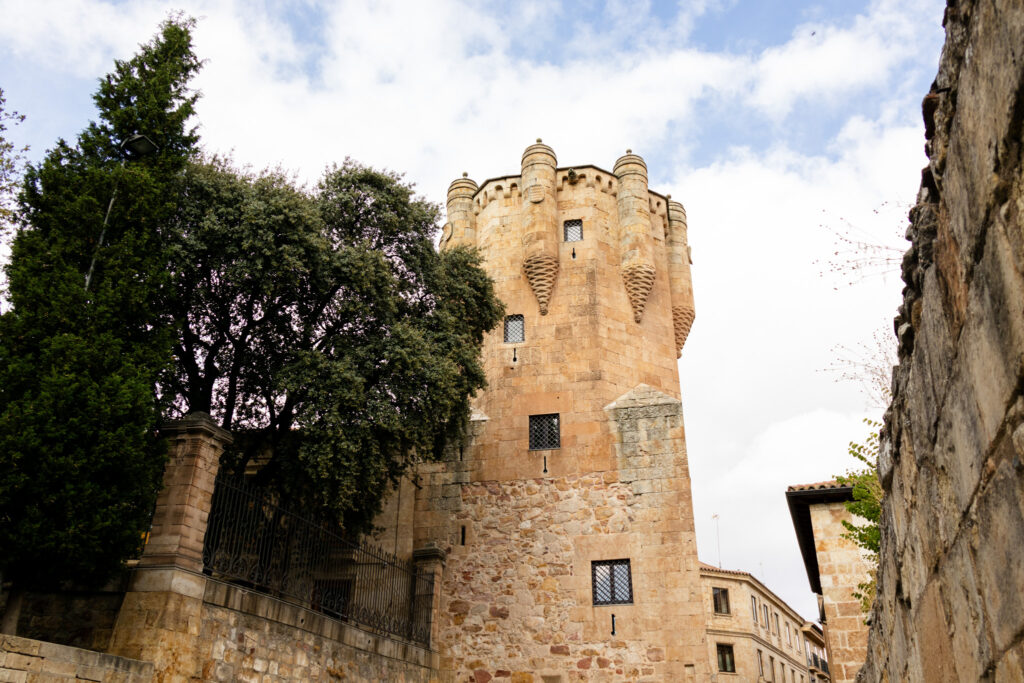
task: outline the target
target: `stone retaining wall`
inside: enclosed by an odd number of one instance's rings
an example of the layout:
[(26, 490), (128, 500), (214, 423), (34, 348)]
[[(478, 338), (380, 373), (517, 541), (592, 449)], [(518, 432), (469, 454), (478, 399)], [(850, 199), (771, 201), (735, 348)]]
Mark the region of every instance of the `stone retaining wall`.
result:
[(1024, 123), (1024, 4), (1007, 0), (950, 0), (944, 18), (947, 35), (937, 77), (923, 105), (929, 158), (908, 236), (913, 243), (903, 262), (904, 301), (896, 321), (901, 359), (894, 375), (894, 399), (883, 433), (879, 470), (885, 491), (878, 594), (862, 681), (1024, 681), (1024, 411), (1024, 177), (1022, 159)]
[(5, 635), (0, 635), (0, 683), (33, 683), (47, 681), (88, 681), (108, 683), (147, 683), (153, 680), (154, 664), (58, 644)]
[(438, 680), (432, 672), (437, 666), (437, 655), (413, 644), (374, 634), (324, 616), (239, 587), (208, 580), (202, 613), (202, 625), (197, 646), (198, 668), (193, 675), (196, 680), (274, 683), (281, 681), (387, 681), (391, 683), (431, 683)]

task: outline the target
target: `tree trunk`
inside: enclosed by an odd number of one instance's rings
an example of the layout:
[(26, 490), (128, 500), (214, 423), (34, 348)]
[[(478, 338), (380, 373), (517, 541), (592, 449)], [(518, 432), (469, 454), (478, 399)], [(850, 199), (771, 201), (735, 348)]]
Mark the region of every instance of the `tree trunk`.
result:
[(21, 612), (25, 591), (16, 585), (12, 585), (7, 597), (6, 607), (0, 624), (0, 634), (9, 635), (17, 635), (17, 627)]

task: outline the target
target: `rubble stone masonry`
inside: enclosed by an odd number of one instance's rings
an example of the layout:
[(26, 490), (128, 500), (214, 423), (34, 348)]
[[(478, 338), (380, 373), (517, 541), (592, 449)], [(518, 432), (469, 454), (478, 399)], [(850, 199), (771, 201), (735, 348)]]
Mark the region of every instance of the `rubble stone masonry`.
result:
[(879, 592), (869, 639), (868, 657), (859, 681), (1020, 681), (1024, 679), (1024, 398), (1024, 174), (1021, 155), (1024, 138), (1024, 4), (1007, 0), (949, 1), (944, 20), (947, 35), (937, 77), (923, 105), (929, 159), (908, 234), (913, 243), (902, 264), (906, 290), (896, 323), (901, 360), (894, 374), (894, 400), (884, 428), (879, 470), (886, 495), (883, 510)]

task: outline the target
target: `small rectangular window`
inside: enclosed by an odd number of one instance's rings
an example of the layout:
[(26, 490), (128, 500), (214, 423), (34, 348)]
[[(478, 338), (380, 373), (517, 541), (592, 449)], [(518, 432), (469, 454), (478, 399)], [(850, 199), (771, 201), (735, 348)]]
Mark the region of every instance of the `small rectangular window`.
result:
[(768, 605), (762, 604), (763, 618), (763, 625), (767, 630), (769, 627), (770, 622), (769, 617), (769, 609)]
[(757, 599), (755, 596), (751, 596), (752, 612), (753, 622), (756, 626), (758, 622), (758, 616)]
[(769, 674), (770, 678), (767, 680), (772, 681), (776, 680), (775, 677), (775, 661), (773, 656), (769, 656)]
[(519, 314), (506, 316), (504, 322), (504, 343), (519, 343), (525, 341), (525, 327), (524, 316)]
[(583, 227), (581, 219), (575, 219), (571, 220), (566, 220), (563, 225), (564, 233), (564, 241), (569, 242), (582, 241), (583, 237)]
[(529, 450), (535, 450), (560, 449), (560, 437), (559, 414), (546, 414), (529, 416)]
[(730, 614), (729, 604), (728, 589), (713, 587), (713, 600), (715, 613), (720, 614)]
[(716, 644), (719, 671), (735, 673), (735, 666), (733, 646), (725, 644)]
[(630, 560), (626, 559), (597, 561), (592, 562), (593, 605), (632, 604), (633, 600), (631, 582)]
[(776, 635), (780, 635), (780, 618), (778, 613), (773, 613), (774, 621), (774, 632)]
[(763, 655), (761, 650), (757, 650), (757, 656), (758, 670), (759, 676), (763, 677), (764, 675), (763, 659)]

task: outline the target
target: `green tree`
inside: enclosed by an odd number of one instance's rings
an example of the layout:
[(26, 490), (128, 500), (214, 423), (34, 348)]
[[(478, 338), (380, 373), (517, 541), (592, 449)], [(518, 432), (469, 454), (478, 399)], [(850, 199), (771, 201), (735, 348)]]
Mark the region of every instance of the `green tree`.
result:
[[(191, 46), (192, 21), (175, 16), (163, 23), (156, 36), (128, 61), (116, 61), (114, 71), (101, 80), (94, 99), (100, 115), (70, 144), (61, 139), (40, 164), (28, 166), (19, 200), (19, 222), (7, 271), (11, 309), (0, 318), (0, 568), (16, 590), (65, 580), (100, 581), (117, 569), (126, 557), (138, 550), (142, 533), (148, 527), (165, 457), (156, 435), (161, 413), (155, 390), (160, 375), (171, 365), (174, 328), (161, 303), (170, 284), (167, 229), (177, 211), (181, 175), (198, 141), (188, 124), (197, 96), (187, 85), (200, 66)], [(160, 147), (159, 153), (125, 164), (119, 144), (137, 134), (145, 134)], [(84, 280), (95, 260), (95, 269), (88, 291)]]
[(163, 389), (180, 412), (207, 411), (239, 436), (223, 466), (240, 471), (251, 462), (260, 465), (259, 478), (290, 496), (331, 512), (352, 535), (366, 530), (387, 491), (416, 458), (434, 458), (468, 421), (470, 396), (486, 382), (479, 358), (483, 334), (500, 321), (503, 311), (476, 253), (461, 248), (440, 253), (434, 248), (439, 209), (414, 196), (412, 188), (395, 175), (348, 162), (329, 170), (311, 193), (300, 191), (281, 173), (245, 174), (216, 159), (190, 167), (185, 176), (185, 197), (174, 232), (180, 236), (173, 257), (176, 299), (174, 314), (181, 323), (176, 370)]
[(12, 200), (20, 177), (19, 171), (24, 159), (23, 154), (27, 151), (27, 147), (17, 148), (13, 142), (8, 139), (7, 134), (10, 125), (18, 125), (26, 118), (17, 112), (8, 111), (6, 107), (6, 100), (2, 88), (0, 88), (0, 239), (4, 239), (6, 226), (13, 216)]
[(870, 567), (869, 580), (858, 585), (858, 590), (852, 595), (860, 601), (862, 611), (866, 613), (870, 611), (876, 592), (877, 571), (879, 558), (881, 502), (883, 493), (877, 470), (880, 423), (866, 418), (865, 423), (872, 430), (863, 443), (849, 442), (849, 454), (863, 466), (835, 478), (839, 484), (853, 487), (853, 500), (846, 503), (846, 509), (861, 521), (841, 521), (847, 532), (842, 535), (865, 551)]

